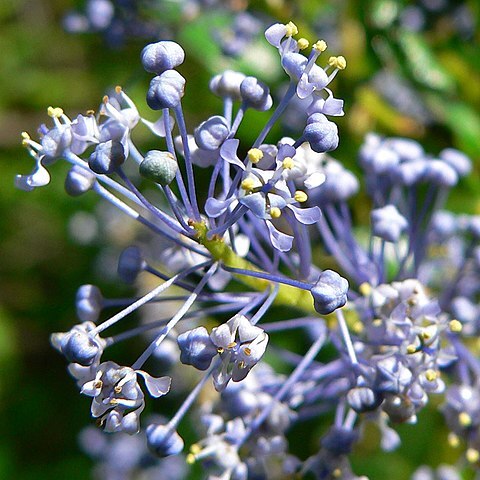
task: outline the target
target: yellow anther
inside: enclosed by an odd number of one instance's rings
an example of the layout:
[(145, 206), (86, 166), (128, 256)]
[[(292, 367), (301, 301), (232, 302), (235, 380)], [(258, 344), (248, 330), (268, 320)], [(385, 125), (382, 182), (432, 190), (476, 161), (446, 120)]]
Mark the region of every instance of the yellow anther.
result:
[(360, 294), (364, 296), (368, 296), (371, 294), (372, 290), (372, 286), (367, 282), (362, 282), (364, 283), (360, 284), (359, 289)]
[(345, 57), (342, 56), (338, 56), (337, 59), (336, 68), (340, 69), (338, 70), (343, 70), (346, 68), (347, 64)]
[(250, 191), (254, 188), (255, 184), (255, 183), (254, 179), (250, 178), (245, 178), (241, 183), (241, 188), (246, 191)]
[(458, 420), (461, 426), (465, 428), (471, 426), (472, 422), (472, 419), (470, 415), (466, 412), (460, 412), (458, 416)]
[(340, 468), (335, 468), (337, 469), (333, 470), (332, 475), (334, 478), (340, 478), (342, 476), (342, 472)]
[(358, 320), (354, 322), (352, 326), (352, 331), (357, 334), (359, 334), (363, 332), (364, 331), (364, 327), (363, 323), (359, 320)]
[(340, 70), (342, 70), (346, 68), (346, 59), (342, 56), (331, 56), (328, 61), (328, 64)]
[(377, 318), (372, 321), (372, 325), (375, 327), (379, 327), (381, 326), (383, 322), (382, 323), (382, 319)]
[(287, 157), (283, 160), (282, 165), (284, 169), (292, 169), (295, 165), (295, 164), (294, 160), (290, 157)]
[(426, 329), (425, 329), (421, 332), (420, 336), (421, 336), (423, 340), (429, 340), (432, 336), (431, 332)]
[(281, 215), (281, 210), (277, 207), (271, 207), (270, 210), (270, 216), (275, 219), (275, 218), (279, 218)]
[(21, 131), (21, 136), (23, 140), (30, 140), (31, 138), (29, 134), (27, 132), (23, 131), (22, 133)]
[(327, 48), (327, 43), (323, 40), (318, 40), (312, 47), (313, 49), (320, 52), (324, 52)]
[(218, 353), (221, 354), (225, 351), (224, 350), (222, 347), (218, 347), (217, 350)]
[(408, 354), (413, 354), (417, 352), (417, 347), (414, 345), (412, 344), (407, 346), (406, 350)]
[(452, 448), (457, 448), (460, 444), (460, 440), (458, 436), (452, 432), (451, 431), (448, 435), (447, 440), (449, 444)]
[(431, 369), (430, 369), (425, 372), (425, 378), (430, 382), (431, 382), (435, 381), (438, 377), (438, 376), (437, 372)]
[(92, 109), (90, 109), (86, 111), (86, 115), (91, 116), (95, 115), (95, 111)]
[(248, 155), (248, 159), (254, 164), (258, 163), (263, 157), (264, 155), (262, 151), (260, 149), (256, 148), (253, 148), (249, 150), (247, 154)]
[(102, 99), (102, 102), (105, 104), (109, 102), (109, 98), (106, 94)]
[(298, 34), (298, 29), (296, 25), (292, 22), (290, 21), (285, 25), (286, 29), (286, 34), (284, 34), (288, 37), (291, 37), (297, 34)]
[(197, 444), (192, 444), (190, 448), (190, 452), (191, 454), (196, 455), (201, 452), (201, 447)]
[(115, 92), (118, 94), (122, 92), (122, 87), (118, 85), (115, 88)]
[(297, 42), (298, 47), (300, 50), (304, 50), (304, 49), (308, 48), (309, 44), (309, 42), (308, 40), (304, 38), (300, 38)]
[(191, 454), (188, 454), (186, 457), (186, 463), (191, 465), (195, 463), (196, 459), (195, 455)]
[(296, 202), (302, 203), (306, 202), (308, 200), (308, 196), (305, 192), (298, 190), (297, 190), (294, 195), (294, 198)]
[(58, 118), (62, 116), (63, 114), (64, 113), (62, 108), (58, 107), (53, 107), (49, 106), (47, 109), (47, 115), (53, 118)]
[(118, 385), (114, 387), (114, 392), (117, 394), (121, 393), (122, 389), (122, 387)]
[(94, 387), (97, 388), (95, 389), (102, 388), (103, 384), (104, 383), (100, 380), (99, 380), (95, 382), (94, 385)]
[(110, 400), (109, 403), (111, 405), (115, 406), (119, 404), (119, 400), (115, 398), (114, 398)]
[(480, 459), (480, 455), (479, 451), (473, 448), (468, 448), (465, 455), (468, 462), (472, 463), (476, 463)]
[(228, 349), (231, 349), (236, 347), (237, 343), (234, 341), (232, 342), (230, 342), (227, 346)]
[(459, 321), (455, 319), (449, 322), (449, 328), (452, 332), (457, 333), (461, 332), (463, 327), (460, 321)]
[(239, 362), (238, 365), (239, 368), (242, 369), (246, 368), (246, 364), (243, 360)]

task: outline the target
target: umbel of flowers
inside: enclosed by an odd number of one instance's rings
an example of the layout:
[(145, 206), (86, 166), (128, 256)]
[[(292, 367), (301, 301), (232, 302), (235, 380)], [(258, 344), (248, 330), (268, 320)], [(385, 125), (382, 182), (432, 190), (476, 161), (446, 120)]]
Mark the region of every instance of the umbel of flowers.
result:
[[(177, 430), (193, 406), (197, 411), (204, 437), (188, 448), (187, 463), (201, 462), (215, 479), (286, 478), (311, 472), (317, 479), (354, 478), (347, 457), (361, 437), (364, 421), (375, 422), (382, 433), (381, 448), (391, 451), (401, 442), (391, 425), (400, 422), (414, 423), (431, 396), (446, 393), (442, 409), (452, 433), (450, 443), (465, 446), (466, 460), (478, 465), (480, 412), (477, 381), (480, 365), (467, 340), (479, 332), (479, 218), (442, 211), (449, 190), (471, 170), (469, 158), (454, 149), (447, 149), (432, 157), (415, 141), (369, 135), (358, 156), (372, 204), (370, 230), (367, 238), (359, 236), (347, 202), (359, 189), (359, 180), (327, 153), (338, 147), (338, 128), (330, 118), (343, 114), (343, 101), (334, 97), (329, 85), (347, 63), (341, 55), (323, 59), (327, 44), (321, 40), (310, 46), (293, 23), (272, 25), (265, 33), (289, 79), (289, 86), (252, 144), (245, 144), (236, 133), (250, 110), (269, 111), (274, 105), (268, 86), (258, 79), (232, 70), (217, 74), (210, 82), (210, 91), (223, 100), (223, 111), (204, 120), (189, 134), (181, 107), (187, 81), (177, 69), (186, 57), (181, 46), (168, 40), (147, 45), (140, 56), (145, 70), (154, 74), (146, 96), (147, 104), (161, 115), (154, 123), (141, 117), (133, 101), (120, 87), (104, 98), (97, 115), (93, 111), (70, 120), (59, 107), (47, 109), (53, 124), (40, 126), (38, 143), (22, 133), (23, 142), (36, 162), (32, 174), (16, 176), (16, 185), (27, 191), (50, 183), (49, 166), (61, 158), (72, 164), (64, 184), (68, 195), (79, 196), (92, 191), (143, 226), (168, 247), (160, 258), (151, 258), (137, 246), (128, 247), (119, 258), (118, 275), (130, 284), (140, 275), (155, 277), (159, 284), (142, 296), (127, 301), (105, 298), (93, 284), (79, 287), (76, 302), (79, 323), (68, 332), (52, 334), (52, 345), (64, 355), (82, 394), (92, 397), (91, 414), (106, 432), (145, 433), (149, 450), (159, 457), (180, 454), (185, 444)], [(288, 453), (288, 431), (293, 424), (319, 417), (331, 411), (335, 417), (313, 456), (301, 459)], [(147, 401), (168, 395), (185, 368), (198, 370), (198, 383), (183, 394), (185, 399), (170, 420), (143, 422), (141, 415)], [(282, 115), (289, 115), (289, 103), (295, 96), (309, 101), (306, 124), (297, 138), (270, 139), (270, 129)], [(105, 358), (105, 351), (118, 342), (149, 333), (149, 344), (131, 365), (123, 366)], [(305, 329), (312, 343), (302, 356), (271, 343), (271, 336), (294, 329)], [(158, 305), (158, 320), (109, 336), (108, 330), (148, 303)], [(158, 138), (159, 149), (144, 152), (132, 141), (132, 131), (143, 124)], [(266, 351), (292, 366), (289, 375), (279, 374), (263, 359)], [(150, 375), (143, 366), (162, 357), (170, 365), (159, 378)], [(321, 250), (335, 260), (340, 272), (322, 268)], [(277, 322), (268, 313), (271, 307), (283, 307), (288, 318)], [(141, 186), (157, 189), (164, 201), (153, 203)], [(198, 169), (209, 169), (209, 184), (198, 185)], [(321, 362), (317, 355), (327, 344), (336, 354)], [(217, 397), (199, 395), (211, 380)], [(176, 313), (168, 314), (161, 303), (176, 300)], [(136, 163), (140, 177), (126, 175)], [(183, 293), (173, 297), (168, 294), (173, 285)]]

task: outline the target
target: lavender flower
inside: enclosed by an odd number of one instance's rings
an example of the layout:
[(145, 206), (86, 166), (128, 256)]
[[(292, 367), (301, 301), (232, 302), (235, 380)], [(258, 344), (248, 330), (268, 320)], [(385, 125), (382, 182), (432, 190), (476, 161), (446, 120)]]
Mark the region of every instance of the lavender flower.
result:
[[(51, 335), (52, 344), (69, 361), (69, 370), (83, 394), (92, 398), (91, 414), (107, 432), (146, 433), (148, 448), (158, 456), (177, 455), (184, 448), (180, 425), (195, 404), (198, 421), (204, 427), (203, 438), (189, 447), (187, 463), (201, 462), (207, 470), (221, 479), (286, 478), (311, 472), (317, 478), (357, 478), (348, 461), (366, 419), (378, 425), (383, 450), (394, 450), (401, 440), (391, 425), (401, 422), (417, 423), (417, 415), (435, 395), (445, 395), (442, 409), (451, 432), (451, 444), (465, 440), (467, 461), (475, 465), (480, 459), (478, 384), (480, 366), (466, 339), (480, 332), (477, 305), (480, 292), (480, 222), (477, 216), (447, 214), (442, 210), (448, 193), (471, 168), (467, 156), (447, 148), (436, 156), (428, 154), (412, 140), (368, 135), (358, 157), (372, 205), (371, 226), (355, 225), (348, 203), (361, 187), (357, 177), (326, 153), (336, 148), (339, 139), (337, 125), (326, 117), (343, 115), (343, 104), (327, 86), (347, 66), (344, 57), (330, 57), (324, 69), (315, 63), (327, 44), (318, 40), (307, 57), (302, 53), (309, 45), (292, 22), (267, 28), (266, 40), (279, 51), (281, 65), (290, 79), (290, 85), (253, 141), (245, 143), (237, 132), (252, 108), (265, 112), (274, 106), (267, 84), (231, 70), (214, 76), (209, 89), (223, 101), (222, 112), (209, 112), (196, 128), (187, 130), (182, 104), (189, 82), (174, 69), (184, 61), (184, 50), (174, 42), (162, 41), (145, 47), (141, 59), (146, 71), (156, 74), (148, 89), (147, 104), (161, 115), (152, 121), (142, 118), (136, 105), (120, 87), (102, 101), (98, 115), (78, 116), (73, 122), (58, 108), (47, 110), (54, 125), (41, 127), (39, 143), (23, 133), (23, 143), (36, 162), (32, 174), (17, 176), (16, 185), (26, 191), (49, 183), (48, 165), (62, 158), (72, 165), (65, 185), (69, 195), (96, 194), (147, 229), (152, 247), (129, 247), (119, 256), (118, 277), (129, 283), (145, 278), (152, 289), (137, 298), (106, 299), (96, 286), (81, 286), (75, 303), (81, 323), (68, 332)], [(289, 428), (296, 423), (321, 417), (326, 413), (334, 414), (317, 453), (302, 459), (288, 453)], [(264, 142), (294, 97), (309, 100), (308, 118), (296, 137)], [(142, 385), (157, 402), (171, 390), (183, 399), (170, 420), (154, 421), (143, 431), (140, 416), (150, 398), (146, 398)], [(131, 365), (122, 366), (104, 358), (110, 346), (137, 336), (148, 340), (148, 345)], [(135, 143), (131, 132), (144, 125), (162, 139), (160, 149), (144, 152)], [(288, 349), (294, 345), (276, 341), (279, 332), (285, 337), (293, 329), (304, 329), (311, 344), (303, 354)], [(154, 320), (122, 330), (126, 318), (147, 304), (156, 305)], [(290, 366), (288, 374), (278, 374), (268, 362)], [(144, 370), (147, 363), (163, 373), (155, 378)], [(217, 392), (202, 393), (211, 379)], [(199, 375), (193, 386), (185, 372)], [(317, 360), (318, 353), (327, 345), (328, 353)], [(164, 199), (154, 202), (152, 188)], [(126, 174), (138, 170), (144, 180)], [(200, 183), (201, 176), (209, 178), (207, 186)], [(143, 191), (140, 180), (151, 188)]]

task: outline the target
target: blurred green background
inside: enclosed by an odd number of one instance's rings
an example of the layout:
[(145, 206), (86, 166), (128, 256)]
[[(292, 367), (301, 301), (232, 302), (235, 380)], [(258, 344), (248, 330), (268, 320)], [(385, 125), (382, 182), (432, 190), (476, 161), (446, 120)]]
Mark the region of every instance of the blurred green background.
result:
[[(34, 139), (39, 124), (50, 120), (46, 115), (47, 106), (61, 106), (71, 118), (89, 109), (96, 109), (105, 92), (117, 84), (122, 85), (146, 118), (155, 119), (143, 101), (150, 77), (140, 68), (139, 53), (148, 39), (127, 37), (121, 46), (110, 48), (101, 34), (70, 35), (62, 29), (62, 19), (67, 9), (82, 7), (82, 2), (59, 0), (1, 0), (0, 5), (0, 179), (0, 408), (3, 414), (0, 441), (0, 479), (86, 479), (92, 463), (78, 450), (76, 435), (89, 421), (89, 398), (81, 398), (65, 371), (65, 361), (49, 347), (49, 333), (68, 330), (76, 320), (73, 303), (76, 290), (83, 283), (96, 283), (111, 296), (129, 291), (117, 283), (114, 270), (107, 278), (94, 266), (126, 241), (113, 235), (86, 244), (73, 238), (68, 227), (75, 214), (95, 212), (96, 200), (90, 195), (74, 200), (63, 193), (63, 182), (67, 167), (60, 162), (51, 168), (51, 186), (27, 193), (13, 189), (14, 174), (30, 172), (33, 162), (20, 144), (20, 132), (29, 131)], [(479, 192), (480, 128), (480, 66), (478, 22), (479, 2), (439, 2), (447, 5), (443, 10), (433, 11), (420, 2), (378, 0), (370, 2), (340, 1), (272, 1), (232, 2), (235, 8), (255, 12), (268, 25), (276, 21), (297, 23), (301, 35), (312, 40), (324, 37), (331, 47), (331, 54), (344, 54), (349, 64), (334, 82), (335, 96), (345, 99), (345, 117), (339, 120), (341, 144), (335, 156), (355, 171), (356, 152), (365, 133), (372, 130), (389, 135), (409, 136), (418, 139), (432, 154), (449, 145), (464, 150), (475, 162), (474, 174), (459, 186), (451, 199), (452, 208), (480, 214)], [(184, 103), (190, 127), (219, 110), (220, 102), (206, 91), (210, 76), (228, 67), (243, 70), (268, 82), (274, 95), (286, 78), (278, 65), (277, 52), (259, 36), (240, 58), (226, 58), (212, 37), (213, 27), (227, 29), (234, 15), (230, 10), (200, 12), (187, 20), (180, 11), (181, 3), (158, 0), (141, 8), (141, 15), (158, 23), (167, 19), (168, 35), (174, 36), (186, 49), (187, 61), (179, 70), (187, 79), (187, 92)], [(461, 454), (448, 448), (440, 414), (430, 408), (419, 416), (419, 426), (400, 426), (404, 444), (399, 451), (389, 454), (378, 453), (377, 433), (369, 431), (353, 462), (359, 472), (375, 478), (406, 479), (418, 464), (455, 461)], [(248, 115), (239, 133), (247, 138), (265, 115)], [(292, 130), (277, 128), (270, 137), (274, 142)], [(362, 218), (369, 205), (356, 202), (357, 218)], [(424, 14), (422, 29), (412, 30), (419, 12)], [(454, 12), (460, 4), (468, 14), (457, 21)], [(294, 452), (301, 446), (300, 432), (292, 440)], [(138, 136), (140, 144), (152, 141)]]

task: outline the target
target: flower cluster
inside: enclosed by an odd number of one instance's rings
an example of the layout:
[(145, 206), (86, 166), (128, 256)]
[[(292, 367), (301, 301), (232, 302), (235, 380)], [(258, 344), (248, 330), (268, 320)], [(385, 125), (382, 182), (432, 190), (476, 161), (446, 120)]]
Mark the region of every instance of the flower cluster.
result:
[[(24, 132), (22, 141), (36, 161), (32, 174), (16, 176), (16, 186), (28, 191), (49, 183), (48, 167), (61, 157), (72, 165), (64, 184), (68, 195), (77, 196), (92, 191), (143, 226), (163, 245), (160, 259), (133, 245), (119, 256), (118, 275), (128, 283), (147, 275), (159, 284), (139, 298), (106, 299), (95, 285), (80, 287), (76, 301), (79, 323), (66, 333), (52, 334), (52, 344), (64, 355), (83, 395), (92, 397), (91, 414), (107, 432), (145, 433), (149, 450), (160, 457), (178, 454), (184, 449), (180, 423), (195, 404), (204, 437), (189, 447), (188, 463), (200, 461), (215, 479), (283, 478), (310, 473), (317, 479), (355, 478), (348, 459), (366, 421), (375, 422), (382, 435), (381, 448), (391, 450), (401, 442), (391, 424), (417, 421), (417, 413), (427, 405), (431, 396), (446, 392), (443, 410), (455, 442), (465, 441), (467, 460), (476, 465), (480, 457), (478, 390), (479, 363), (465, 340), (478, 332), (479, 259), (478, 240), (480, 233), (478, 217), (453, 215), (442, 210), (449, 190), (470, 172), (470, 159), (452, 148), (430, 156), (416, 141), (368, 135), (358, 158), (372, 203), (369, 233), (354, 226), (348, 201), (359, 191), (359, 179), (329, 154), (339, 143), (337, 126), (329, 117), (343, 115), (343, 101), (335, 98), (329, 84), (347, 66), (343, 56), (329, 56), (323, 68), (316, 62), (328, 47), (322, 39), (311, 45), (292, 23), (269, 26), (264, 36), (278, 52), (290, 85), (252, 144), (244, 144), (237, 131), (250, 110), (267, 111), (274, 107), (269, 87), (258, 78), (229, 70), (211, 79), (210, 91), (222, 99), (223, 111), (204, 120), (189, 134), (182, 107), (187, 81), (177, 70), (186, 58), (182, 47), (173, 41), (161, 41), (145, 46), (140, 58), (146, 71), (154, 74), (146, 95), (147, 105), (161, 115), (155, 122), (142, 118), (134, 102), (120, 87), (104, 98), (99, 110), (70, 120), (60, 108), (48, 108), (54, 125), (40, 127), (38, 143)], [(334, 418), (314, 455), (301, 459), (288, 453), (288, 431), (294, 424), (334, 412)], [(298, 137), (265, 143), (275, 122), (286, 113), (293, 98), (308, 100), (306, 124)], [(150, 420), (144, 429), (141, 414), (147, 401), (141, 383), (153, 399), (186, 390), (184, 401), (169, 421)], [(125, 367), (104, 358), (104, 353), (117, 342), (148, 333), (150, 343), (132, 364)], [(108, 337), (106, 331), (146, 304), (159, 305), (157, 319)], [(158, 137), (159, 149), (144, 152), (133, 142), (132, 130), (143, 125)], [(311, 341), (303, 355), (274, 340), (300, 328)], [(143, 369), (147, 361), (157, 362), (163, 354), (171, 357), (163, 377), (153, 377)], [(199, 381), (189, 389), (182, 372), (198, 370)], [(208, 186), (199, 184), (199, 169), (209, 169)], [(269, 363), (288, 365), (289, 373), (279, 374)], [(271, 308), (282, 308), (281, 319), (272, 321)], [(174, 314), (162, 307), (167, 301), (176, 304)], [(155, 188), (164, 200), (153, 202)], [(118, 310), (113, 316), (105, 315), (110, 307)], [(216, 391), (206, 395), (211, 380)], [(449, 375), (448, 389), (442, 377)], [(126, 174), (136, 168), (138, 176)]]

